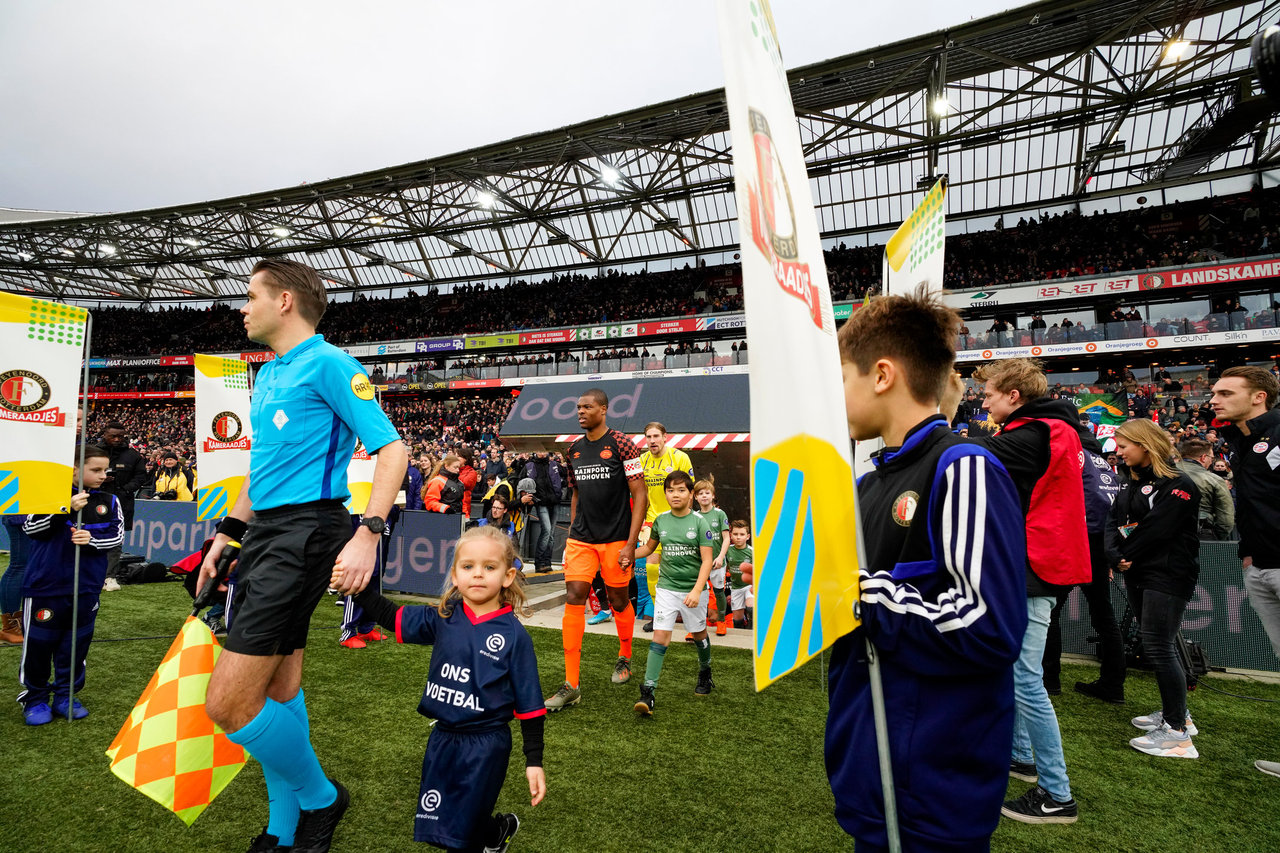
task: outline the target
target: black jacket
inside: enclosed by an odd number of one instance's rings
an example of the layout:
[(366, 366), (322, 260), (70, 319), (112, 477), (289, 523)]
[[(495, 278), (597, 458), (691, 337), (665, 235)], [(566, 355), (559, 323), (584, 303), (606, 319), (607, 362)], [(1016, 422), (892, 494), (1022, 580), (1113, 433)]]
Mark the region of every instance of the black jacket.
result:
[[(1200, 491), (1190, 477), (1180, 471), (1172, 478), (1156, 478), (1150, 468), (1140, 468), (1133, 479), (1126, 477), (1113, 506), (1111, 521), (1106, 534), (1108, 560), (1114, 568), (1122, 558), (1133, 563), (1126, 575), (1126, 583), (1146, 589), (1158, 590), (1189, 601), (1193, 596), (1199, 572), (1198, 520)], [(1127, 524), (1136, 524), (1126, 537), (1119, 529)]]
[(1280, 406), (1247, 422), (1250, 434), (1246, 436), (1237, 426), (1224, 427), (1221, 433), (1234, 453), (1231, 461), (1236, 494), (1236, 523), (1240, 538), (1239, 557), (1252, 557), (1254, 564), (1262, 568), (1280, 568)]
[(124, 516), (125, 530), (131, 530), (133, 525), (134, 509), (134, 495), (142, 487), (151, 483), (152, 477), (147, 470), (145, 461), (139, 453), (128, 446), (112, 447), (104, 443), (109, 459), (109, 476), (99, 490), (115, 495), (119, 500)]

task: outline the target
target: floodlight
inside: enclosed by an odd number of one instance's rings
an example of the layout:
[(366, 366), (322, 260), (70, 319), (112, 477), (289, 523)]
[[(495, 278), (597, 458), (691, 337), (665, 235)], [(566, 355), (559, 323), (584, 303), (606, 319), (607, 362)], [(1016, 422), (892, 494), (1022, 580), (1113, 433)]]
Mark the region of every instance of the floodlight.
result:
[(1170, 42), (1165, 53), (1165, 59), (1169, 61), (1179, 61), (1183, 56), (1191, 46), (1189, 41), (1181, 39), (1177, 39)]
[(291, 230), (282, 226), (276, 226), (271, 229), (271, 233), (275, 236), (281, 238), (287, 237), (293, 234)]
[(198, 247), (204, 244), (200, 241), (190, 237), (184, 238), (180, 241), (188, 246), (193, 247)]
[(98, 245), (98, 249), (101, 254), (109, 255), (113, 255), (117, 252), (117, 248), (110, 244), (102, 243)]
[(600, 171), (600, 177), (602, 182), (611, 187), (616, 187), (620, 184), (621, 173), (609, 164), (602, 164)]
[(950, 105), (945, 95), (937, 98), (932, 105), (932, 110), (935, 116), (940, 117), (946, 116), (950, 111)]
[(486, 208), (492, 208), (496, 201), (496, 196), (491, 192), (483, 190), (476, 193), (474, 199), (475, 203), (480, 206)]

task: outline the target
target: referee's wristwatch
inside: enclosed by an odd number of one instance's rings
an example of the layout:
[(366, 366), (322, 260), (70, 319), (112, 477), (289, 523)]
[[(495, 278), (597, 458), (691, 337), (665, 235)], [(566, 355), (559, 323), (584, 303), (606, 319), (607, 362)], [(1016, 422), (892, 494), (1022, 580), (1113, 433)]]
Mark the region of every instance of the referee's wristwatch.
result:
[(384, 519), (376, 516), (366, 516), (360, 521), (361, 526), (368, 528), (371, 532), (377, 535), (381, 535), (386, 528), (386, 523)]

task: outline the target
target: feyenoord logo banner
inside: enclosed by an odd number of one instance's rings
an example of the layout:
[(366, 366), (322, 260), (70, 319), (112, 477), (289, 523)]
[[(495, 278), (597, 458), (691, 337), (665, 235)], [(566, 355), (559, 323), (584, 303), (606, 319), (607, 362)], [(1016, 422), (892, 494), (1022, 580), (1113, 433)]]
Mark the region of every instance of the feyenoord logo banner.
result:
[(67, 503), (75, 464), (76, 414), (81, 383), (81, 369), (88, 313), (82, 308), (0, 292), (0, 514), (36, 514), (61, 512)]
[(796, 668), (857, 626), (852, 607), (858, 596), (854, 483), (831, 299), (798, 128), (770, 6), (766, 0), (719, 0), (717, 6), (732, 137), (747, 331), (750, 348), (752, 530), (756, 560), (755, 681), (758, 690)]
[(249, 418), (250, 395), (247, 363), (238, 359), (198, 354), (194, 356), (195, 372), (195, 408), (198, 470), (200, 486), (197, 497), (197, 520), (204, 521), (224, 517), (235, 503), (249, 469), (252, 439)]

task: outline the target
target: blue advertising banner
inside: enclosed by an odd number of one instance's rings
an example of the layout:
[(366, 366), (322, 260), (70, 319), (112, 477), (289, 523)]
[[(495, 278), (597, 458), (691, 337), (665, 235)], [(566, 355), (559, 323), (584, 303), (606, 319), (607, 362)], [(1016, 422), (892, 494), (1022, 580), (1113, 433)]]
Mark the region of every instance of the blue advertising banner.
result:
[(462, 516), (423, 511), (406, 511), (401, 513), (387, 547), (386, 567), (383, 576), (383, 589), (422, 595), (438, 595), (443, 592), (452, 560), (454, 546), (463, 529), (464, 521)]
[[(205, 522), (195, 522), (196, 506), (194, 502), (139, 500), (135, 503), (134, 529), (126, 532), (122, 550), (126, 553), (142, 555), (149, 561), (161, 562), (170, 565), (198, 550), (206, 538), (212, 536), (218, 519)], [(8, 530), (0, 524), (0, 550), (9, 550)]]

